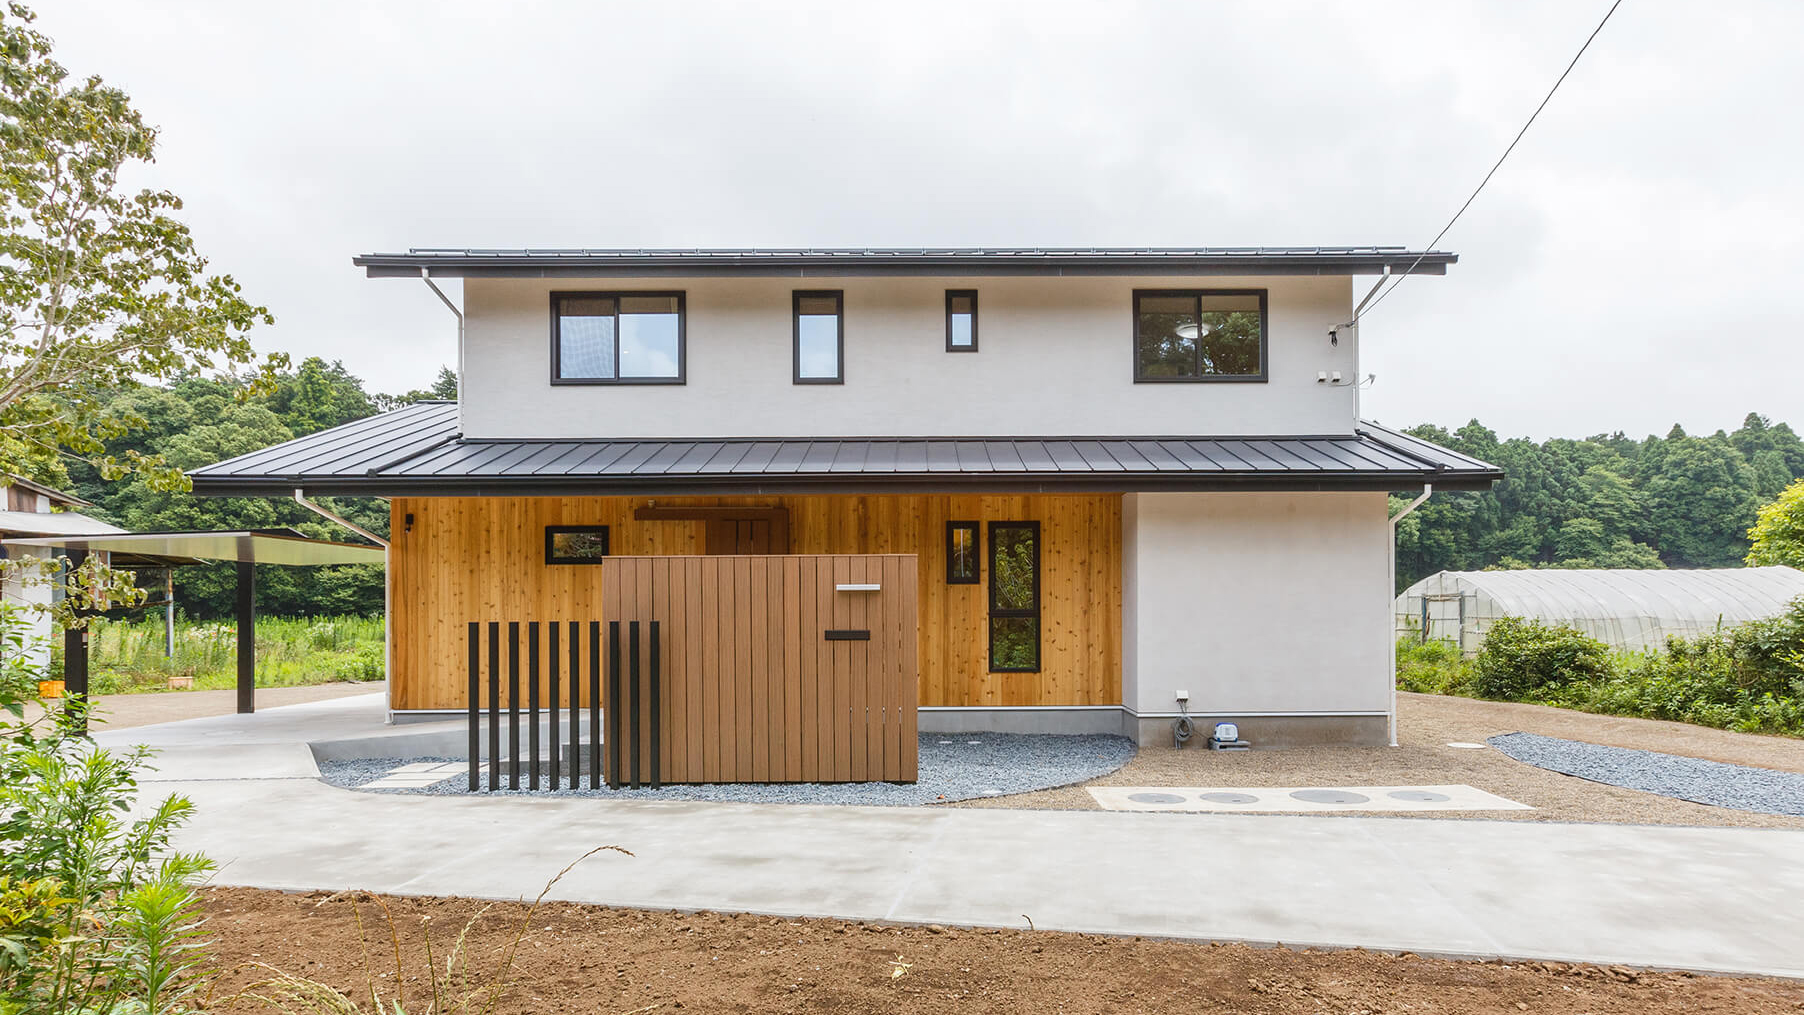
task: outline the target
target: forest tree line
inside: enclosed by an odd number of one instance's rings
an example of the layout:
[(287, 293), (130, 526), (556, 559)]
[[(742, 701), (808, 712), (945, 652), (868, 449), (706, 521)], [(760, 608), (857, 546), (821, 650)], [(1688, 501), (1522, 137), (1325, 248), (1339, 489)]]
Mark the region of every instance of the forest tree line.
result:
[[(1503, 439), (1476, 420), (1452, 431), (1426, 424), (1408, 432), (1500, 466), (1507, 476), (1489, 492), (1438, 492), (1398, 526), (1398, 590), (1439, 569), (1474, 570), (1490, 567), (1733, 567), (1742, 564), (1756, 511), (1804, 473), (1804, 441), (1788, 426), (1751, 413), (1735, 431), (1692, 437), (1676, 425), (1666, 435), (1634, 439), (1620, 433), (1577, 439)], [(109, 443), (114, 453), (160, 454), (184, 470), (199, 467), (423, 399), (456, 397), (455, 375), (442, 367), (429, 387), (395, 395), (372, 393), (340, 363), (310, 358), (279, 375), (272, 391), (254, 395), (232, 378), (192, 378), (118, 393), (114, 409), (147, 424)], [(137, 474), (112, 482), (79, 460), (0, 446), (0, 468), (80, 495), (97, 505), (87, 513), (136, 531), (290, 527), (319, 538), (355, 538), (287, 499), (201, 497), (158, 489)], [(380, 567), (259, 568), (258, 609), (275, 616), (380, 614), (384, 600)], [(190, 617), (230, 616), (235, 578), (230, 564), (179, 568), (175, 577), (177, 603)], [(375, 532), (387, 533), (386, 503), (376, 498), (321, 498), (322, 503)]]

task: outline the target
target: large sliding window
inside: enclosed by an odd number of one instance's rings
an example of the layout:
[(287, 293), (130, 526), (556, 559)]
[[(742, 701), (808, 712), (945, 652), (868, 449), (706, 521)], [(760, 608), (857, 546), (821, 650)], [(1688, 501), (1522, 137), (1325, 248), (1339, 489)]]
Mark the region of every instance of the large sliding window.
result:
[(796, 291), (793, 295), (794, 325), (794, 384), (840, 384), (844, 382), (843, 361), (844, 342), (843, 313), (843, 293), (839, 291)]
[(989, 668), (991, 672), (1039, 672), (1040, 665), (1040, 527), (1038, 522), (991, 522), (989, 526), (990, 553), (989, 570)]
[(683, 384), (685, 375), (685, 296), (680, 292), (556, 293), (552, 294), (552, 384)]
[(1267, 377), (1266, 290), (1137, 290), (1134, 294), (1134, 381), (1139, 382), (1265, 381)]

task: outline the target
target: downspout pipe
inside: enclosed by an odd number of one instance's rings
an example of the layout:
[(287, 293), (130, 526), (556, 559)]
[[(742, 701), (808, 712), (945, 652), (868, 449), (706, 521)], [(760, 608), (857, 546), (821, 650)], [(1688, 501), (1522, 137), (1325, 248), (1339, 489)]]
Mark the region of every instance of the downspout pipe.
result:
[(453, 313), (457, 320), (457, 350), (458, 354), (457, 377), (457, 398), (459, 410), (460, 433), (461, 431), (461, 406), (462, 382), (465, 370), (465, 314), (448, 297), (432, 279), (429, 268), (421, 266), (421, 277), (424, 282), (449, 310)]
[[(1387, 604), (1395, 598), (1396, 570), (1397, 528), (1402, 520), (1430, 498), (1433, 492), (1433, 484), (1425, 484), (1422, 493), (1389, 519), (1389, 583), (1387, 595)], [(1389, 671), (1390, 703), (1388, 720), (1389, 732), (1389, 746), (1398, 747), (1397, 730), (1396, 643), (1394, 609), (1387, 605), (1386, 612), (1388, 620), (1387, 637), (1389, 648)]]
[(296, 487), (293, 492), (293, 502), (312, 512), (368, 539), (384, 549), (384, 669), (385, 683), (385, 710), (389, 724), (393, 724), (392, 695), (393, 651), (391, 605), (391, 570), (389, 566), (392, 555), (389, 541), (308, 499), (303, 488)]

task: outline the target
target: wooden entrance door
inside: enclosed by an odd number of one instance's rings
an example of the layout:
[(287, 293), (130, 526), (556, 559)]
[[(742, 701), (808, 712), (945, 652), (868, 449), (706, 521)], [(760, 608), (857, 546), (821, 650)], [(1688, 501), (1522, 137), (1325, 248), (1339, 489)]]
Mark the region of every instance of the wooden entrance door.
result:
[(634, 520), (698, 521), (703, 523), (703, 553), (710, 555), (781, 555), (789, 552), (789, 512), (784, 507), (642, 507), (634, 511)]

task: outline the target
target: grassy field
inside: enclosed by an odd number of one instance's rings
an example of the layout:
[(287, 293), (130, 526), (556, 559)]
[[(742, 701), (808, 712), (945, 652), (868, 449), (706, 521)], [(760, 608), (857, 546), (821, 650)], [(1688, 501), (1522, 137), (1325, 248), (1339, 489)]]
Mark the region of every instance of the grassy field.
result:
[[(95, 620), (90, 635), (90, 678), (95, 694), (164, 691), (173, 683), (190, 682), (192, 689), (222, 689), (236, 686), (236, 628), (230, 621), (177, 621), (173, 656), (165, 657), (164, 627), (160, 616), (127, 621)], [(384, 674), (383, 620), (378, 617), (347, 616), (322, 618), (258, 618), (256, 624), (256, 684), (261, 687), (294, 686), (343, 681), (380, 681)]]

